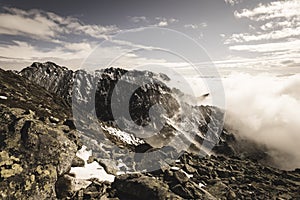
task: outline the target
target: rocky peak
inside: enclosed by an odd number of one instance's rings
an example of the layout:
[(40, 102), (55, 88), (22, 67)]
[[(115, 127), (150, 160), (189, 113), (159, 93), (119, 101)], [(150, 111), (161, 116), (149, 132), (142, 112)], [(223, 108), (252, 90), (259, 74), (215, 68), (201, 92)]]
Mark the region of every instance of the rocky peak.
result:
[(68, 102), (70, 103), (71, 97), (71, 87), (73, 83), (72, 82), (74, 77), (74, 73), (72, 70), (68, 70), (66, 67), (62, 67), (55, 64), (56, 63), (48, 62), (44, 63), (34, 62), (31, 66), (27, 67), (20, 71), (20, 75), (41, 86), (48, 90), (48, 91), (56, 94), (63, 98)]

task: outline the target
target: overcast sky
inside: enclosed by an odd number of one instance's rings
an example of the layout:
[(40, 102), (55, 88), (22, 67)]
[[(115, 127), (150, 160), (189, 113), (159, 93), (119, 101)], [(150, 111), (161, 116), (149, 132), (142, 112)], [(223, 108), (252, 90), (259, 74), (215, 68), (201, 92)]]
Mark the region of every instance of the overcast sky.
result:
[[(204, 48), (217, 67), (224, 71), (244, 71), (286, 73), (298, 73), (300, 60), (300, 0), (275, 1), (269, 0), (191, 0), (187, 1), (181, 0), (154, 0), (148, 1), (134, 0), (118, 1), (114, 0), (74, 1), (56, 1), (2, 0), (0, 18), (0, 67), (7, 69), (19, 69), (27, 66), (34, 61), (52, 61), (58, 64), (67, 66), (73, 69), (79, 68), (84, 60), (98, 44), (124, 31), (135, 28), (148, 27), (158, 27), (171, 29), (185, 34), (193, 39)], [(139, 64), (150, 59), (130, 54), (131, 62)], [(155, 58), (160, 62), (167, 61), (161, 58)]]

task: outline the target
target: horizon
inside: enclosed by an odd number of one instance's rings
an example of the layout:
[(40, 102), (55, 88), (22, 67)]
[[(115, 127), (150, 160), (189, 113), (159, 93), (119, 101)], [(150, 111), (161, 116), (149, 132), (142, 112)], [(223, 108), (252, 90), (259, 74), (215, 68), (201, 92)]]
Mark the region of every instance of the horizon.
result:
[[(297, 11), (300, 6), (300, 2), (296, 0), (280, 1), (265, 0), (261, 1), (228, 0), (192, 1), (188, 3), (176, 0), (141, 2), (132, 0), (125, 3), (110, 1), (93, 1), (88, 4), (76, 2), (65, 2), (60, 4), (55, 1), (44, 3), (29, 1), (24, 2), (3, 0), (1, 4), (0, 24), (1, 50), (0, 67), (6, 69), (19, 70), (29, 65), (35, 61), (40, 62), (50, 61), (74, 70), (81, 68), (84, 61), (101, 42), (113, 41), (119, 34), (133, 29), (150, 28), (164, 28), (184, 34), (199, 45), (206, 51), (212, 62), (222, 74), (230, 74), (234, 72), (240, 72), (253, 74), (266, 73), (281, 75), (296, 74), (300, 72), (300, 60), (299, 56), (300, 48), (300, 33), (299, 29), (300, 15)], [(160, 57), (155, 53), (151, 55), (128, 55), (124, 61), (129, 66), (123, 66), (129, 68), (144, 64), (153, 63), (165, 66), (177, 66), (181, 64), (177, 59), (172, 58)], [(119, 44), (105, 49), (112, 58), (116, 54), (116, 47), (125, 50), (131, 49), (134, 44)], [(184, 52), (192, 54), (187, 47), (180, 46)]]

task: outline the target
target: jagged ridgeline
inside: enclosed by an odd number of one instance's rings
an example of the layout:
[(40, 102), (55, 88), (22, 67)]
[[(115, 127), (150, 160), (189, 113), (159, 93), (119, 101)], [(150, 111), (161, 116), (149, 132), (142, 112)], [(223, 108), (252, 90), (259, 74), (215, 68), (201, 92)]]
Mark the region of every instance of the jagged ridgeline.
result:
[[(179, 149), (183, 147), (192, 152), (199, 153), (202, 143), (205, 139), (215, 145), (219, 138), (219, 134), (222, 133), (222, 137), (228, 133), (222, 130), (223, 113), (220, 109), (208, 106), (193, 106), (181, 101), (178, 98), (178, 90), (169, 88), (165, 83), (170, 78), (163, 74), (157, 74), (147, 71), (129, 71), (118, 68), (101, 69), (92, 74), (82, 70), (73, 71), (50, 62), (46, 63), (35, 63), (19, 72), (22, 76), (44, 87), (49, 91), (61, 96), (70, 105), (77, 110), (80, 119), (77, 123), (79, 129), (88, 134), (86, 136), (100, 141), (104, 138), (96, 131), (97, 127), (92, 128), (87, 126), (94, 123), (86, 116), (91, 116), (95, 111), (96, 117), (100, 120), (102, 129), (113, 142), (122, 146), (126, 146), (134, 150), (141, 144), (147, 143), (151, 147), (159, 148), (168, 144), (175, 135), (179, 135), (179, 139), (172, 145)], [(158, 133), (147, 139), (138, 138), (131, 130), (136, 125), (143, 127), (153, 123), (160, 123), (160, 120), (150, 119), (149, 115), (150, 107), (159, 104), (164, 110), (164, 116), (160, 116), (160, 112), (153, 116), (164, 117), (165, 122)], [(115, 119), (112, 110), (112, 105), (115, 110), (121, 110), (128, 106), (130, 116), (119, 116)], [(131, 91), (129, 105), (127, 105), (126, 98)], [(114, 92), (118, 100), (112, 100), (113, 92)], [(227, 148), (226, 153), (230, 153), (230, 149)], [(119, 120), (117, 125), (114, 120)], [(154, 126), (159, 126), (156, 124), (151, 124)], [(119, 135), (114, 133), (119, 131)], [(121, 132), (119, 128), (123, 128)]]

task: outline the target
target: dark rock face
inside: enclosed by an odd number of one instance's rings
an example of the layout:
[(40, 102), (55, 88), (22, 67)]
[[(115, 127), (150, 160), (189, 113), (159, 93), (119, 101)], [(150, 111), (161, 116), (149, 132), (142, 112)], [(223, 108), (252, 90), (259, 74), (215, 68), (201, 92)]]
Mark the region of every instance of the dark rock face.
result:
[[(98, 72), (100, 75), (95, 96), (95, 106), (97, 117), (103, 121), (111, 121), (115, 120), (111, 110), (112, 94), (115, 89), (119, 104), (114, 104), (115, 109), (121, 110), (123, 105), (122, 102), (127, 103), (124, 97), (128, 95), (127, 92), (132, 92), (128, 107), (129, 107), (129, 112), (133, 121), (139, 125), (146, 125), (150, 121), (149, 116), (149, 109), (156, 104), (161, 104), (166, 110), (168, 115), (171, 116), (178, 110), (179, 106), (175, 98), (171, 95), (171, 91), (165, 84), (158, 80), (152, 72), (129, 71), (121, 69), (109, 68)], [(139, 81), (140, 85), (137, 85)]]
[[(65, 99), (70, 105), (72, 100), (72, 91), (75, 85), (78, 92), (78, 100), (92, 101), (88, 98), (95, 98), (95, 105), (90, 106), (96, 106), (96, 113), (98, 118), (102, 121), (113, 121), (114, 119), (111, 110), (111, 96), (116, 84), (122, 76), (126, 74), (127, 77), (143, 77), (146, 81), (155, 82), (151, 84), (141, 85), (136, 92), (132, 95), (133, 97), (130, 101), (130, 112), (134, 121), (140, 124), (146, 123), (145, 120), (149, 121), (147, 112), (151, 106), (157, 103), (161, 103), (167, 110), (169, 114), (174, 113), (174, 110), (178, 109), (178, 104), (174, 98), (170, 95), (170, 89), (165, 86), (165, 84), (160, 81), (156, 80), (155, 74), (150, 72), (130, 71), (118, 68), (116, 69), (113, 68), (96, 71), (94, 76), (82, 70), (75, 71), (69, 70), (65, 67), (61, 67), (52, 62), (40, 63), (36, 62), (21, 71), (20, 74), (31, 81), (38, 84), (47, 90)], [(126, 92), (136, 87), (135, 79), (132, 80), (129, 79), (121, 81), (123, 82), (117, 90), (119, 90), (118, 97), (122, 97), (126, 96), (121, 92)], [(158, 75), (161, 79), (166, 80), (166, 75)], [(89, 94), (93, 91), (97, 94)], [(162, 95), (164, 92), (169, 93)]]
[(70, 129), (62, 124), (52, 123), (48, 120), (41, 120), (42, 116), (45, 119), (54, 116), (62, 121), (69, 113), (68, 109), (60, 98), (53, 96), (44, 89), (36, 85), (31, 84), (25, 79), (11, 72), (0, 70), (0, 94), (8, 98), (0, 100), (0, 137), (1, 141), (0, 150), (0, 199), (55, 199), (56, 195), (54, 186), (58, 177), (68, 172), (78, 147), (73, 141), (68, 138), (76, 137), (76, 131), (70, 131)]
[(70, 103), (72, 96), (71, 92), (74, 76), (74, 72), (64, 67), (61, 67), (51, 62), (41, 63), (35, 62), (29, 67), (23, 69), (20, 73), (22, 76), (43, 87), (47, 90), (53, 93), (55, 93), (62, 97), (64, 99), (65, 99)]

